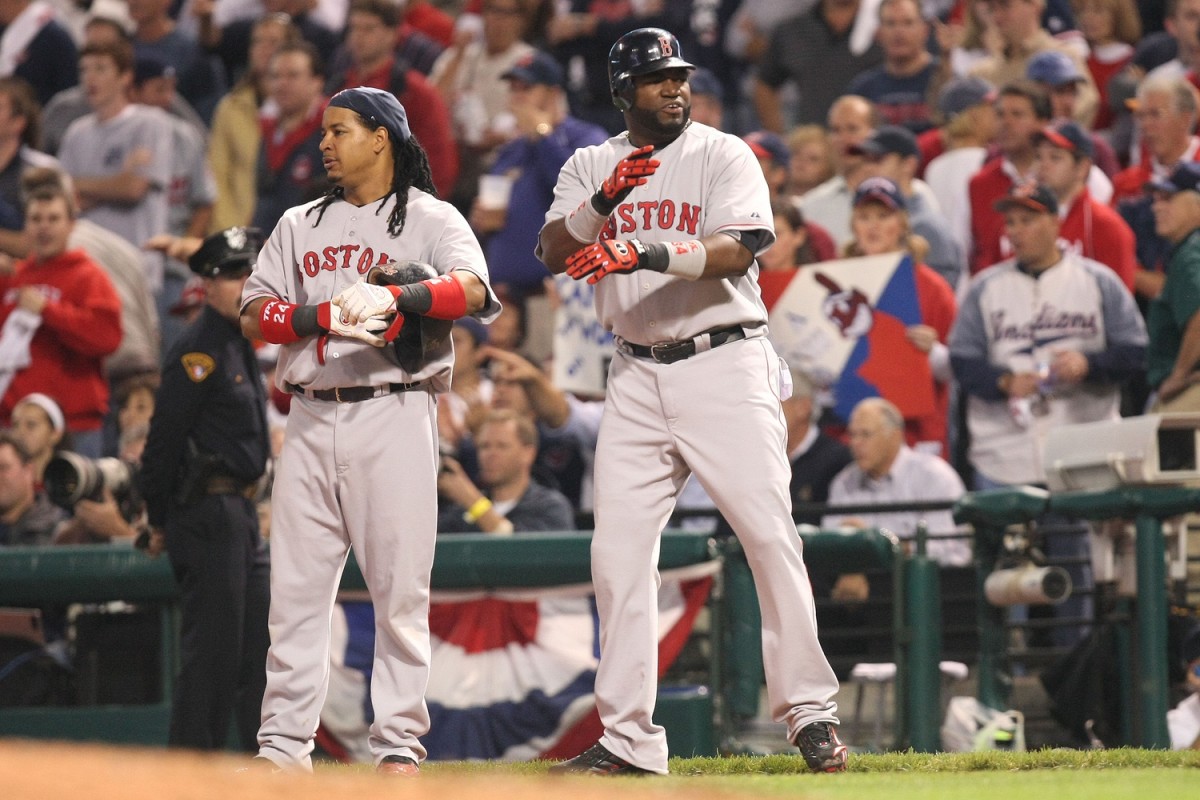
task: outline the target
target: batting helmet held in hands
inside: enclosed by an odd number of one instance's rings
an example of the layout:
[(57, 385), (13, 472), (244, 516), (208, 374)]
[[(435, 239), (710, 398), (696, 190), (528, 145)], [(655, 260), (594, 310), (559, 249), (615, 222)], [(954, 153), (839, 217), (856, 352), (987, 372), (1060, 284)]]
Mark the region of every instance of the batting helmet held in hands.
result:
[(642, 28), (627, 33), (620, 38), (610, 50), (608, 68), (611, 93), (614, 105), (623, 112), (633, 106), (634, 82), (635, 77), (666, 69), (677, 68), (695, 69), (694, 65), (683, 59), (678, 39), (672, 33), (660, 28)]
[[(415, 374), (428, 362), (434, 351), (446, 346), (453, 322), (409, 313), (393, 345), (398, 361), (404, 370)], [(418, 261), (391, 261), (373, 268), (366, 274), (366, 281), (371, 284), (402, 286), (438, 277), (438, 273), (431, 265)]]

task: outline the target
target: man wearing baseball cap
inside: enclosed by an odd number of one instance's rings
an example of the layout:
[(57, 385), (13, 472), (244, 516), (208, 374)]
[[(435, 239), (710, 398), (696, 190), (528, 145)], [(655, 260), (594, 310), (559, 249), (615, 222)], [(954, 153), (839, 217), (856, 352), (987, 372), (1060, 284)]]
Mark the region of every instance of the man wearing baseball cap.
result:
[(168, 744), (207, 751), (224, 749), (231, 723), (240, 736), (240, 749), (255, 752), (266, 673), (269, 560), (260, 532), (256, 504), (257, 482), (266, 469), (270, 446), (266, 414), (267, 393), (251, 341), (240, 334), (239, 313), (242, 288), (255, 263), (264, 238), (259, 230), (235, 227), (208, 236), (188, 261), (190, 269), (204, 280), (208, 302), (196, 322), (185, 329), (166, 356), (138, 479), (151, 527), (149, 550), (153, 556), (165, 548), (181, 588), (182, 636), (179, 673), (173, 699)]
[(1133, 232), (1116, 211), (1092, 197), (1087, 185), (1093, 153), (1091, 136), (1076, 123), (1069, 121), (1058, 121), (1048, 126), (1035, 136), (1037, 152), (1034, 171), (1039, 183), (1053, 193), (1059, 206), (1061, 220), (1060, 239), (1073, 246), (1079, 254), (1109, 266), (1115, 272), (1130, 291), (1134, 290), (1135, 246)]
[(476, 197), (469, 218), (473, 229), (482, 237), (493, 283), (505, 285), (517, 298), (540, 291), (547, 272), (534, 253), (538, 235), (552, 201), (555, 182), (568, 157), (577, 149), (601, 143), (609, 136), (600, 126), (570, 116), (567, 102), (565, 72), (549, 53), (534, 51), (521, 57), (501, 76), (507, 85), (509, 110), (515, 119), (518, 137), (500, 147), (488, 173), (493, 176), (506, 176), (512, 180), (508, 204), (495, 208), (482, 197)]
[(920, 235), (928, 242), (930, 249), (925, 260), (952, 288), (956, 288), (963, 270), (965, 259), (962, 247), (950, 234), (947, 221), (942, 215), (931, 190), (925, 182), (916, 177), (920, 164), (920, 155), (915, 136), (906, 128), (895, 125), (882, 125), (863, 142), (850, 148), (850, 152), (863, 155), (867, 160), (866, 175), (885, 178), (897, 186), (904, 197), (912, 231)]
[[(1141, 316), (1130, 294), (1111, 269), (1060, 247), (1059, 201), (1045, 186), (1029, 183), (1019, 185), (994, 205), (1003, 217), (1013, 256), (980, 273), (969, 286), (949, 341), (954, 373), (968, 397), (967, 418), (971, 441), (969, 458), (977, 474), (976, 488), (1046, 481), (1040, 454), (1046, 432), (1056, 425), (1118, 418), (1121, 383), (1144, 369), (1146, 335)], [(1009, 400), (1028, 405), (1033, 415), (1010, 414)]]
[(1169, 242), (1172, 248), (1166, 266), (1166, 279), (1161, 293), (1151, 301), (1147, 313), (1147, 323), (1150, 334), (1147, 381), (1158, 392), (1153, 411), (1200, 410), (1200, 314), (1200, 218), (1200, 164), (1184, 162), (1176, 166), (1168, 176), (1151, 181), (1146, 188), (1153, 198), (1153, 211), (1157, 233)]
[[(1086, 84), (1088, 71), (1070, 56), (1063, 52), (1051, 50), (1036, 54), (1027, 64), (1026, 77), (1042, 86), (1050, 98), (1053, 120), (1074, 120), (1076, 116), (1076, 106), (1081, 92)], [(1094, 163), (1107, 175), (1114, 175), (1121, 167), (1112, 148), (1105, 138), (1091, 133)]]

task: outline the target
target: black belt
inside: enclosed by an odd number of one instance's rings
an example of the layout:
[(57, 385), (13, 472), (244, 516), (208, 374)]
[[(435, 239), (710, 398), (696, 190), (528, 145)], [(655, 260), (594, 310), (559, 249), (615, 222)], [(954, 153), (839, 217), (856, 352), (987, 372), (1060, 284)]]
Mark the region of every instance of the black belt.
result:
[(257, 481), (248, 481), (222, 475), (214, 475), (205, 480), (204, 493), (210, 495), (228, 495), (237, 494), (252, 500), (257, 495)]
[[(652, 345), (642, 345), (622, 340), (624, 350), (634, 356), (653, 360), (662, 364), (668, 364), (689, 358), (702, 351), (698, 351), (697, 341), (700, 336), (688, 340), (659, 343)], [(745, 332), (741, 326), (732, 326), (707, 332), (709, 339), (709, 350), (727, 343), (745, 338)]]
[(426, 382), (416, 382), (412, 383), (391, 383), (378, 386), (360, 386), (326, 389), (309, 389), (293, 384), (287, 384), (288, 391), (310, 398), (323, 401), (347, 402), (359, 402), (395, 393), (406, 392), (425, 388)]

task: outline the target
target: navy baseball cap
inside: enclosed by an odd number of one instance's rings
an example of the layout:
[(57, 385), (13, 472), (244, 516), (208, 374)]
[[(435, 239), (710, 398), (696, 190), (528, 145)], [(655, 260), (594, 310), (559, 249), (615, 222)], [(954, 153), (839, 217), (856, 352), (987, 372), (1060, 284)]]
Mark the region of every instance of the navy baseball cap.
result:
[(856, 190), (853, 202), (854, 208), (869, 202), (878, 202), (893, 210), (906, 210), (906, 201), (896, 184), (887, 178), (879, 177), (872, 177), (861, 182)]
[(750, 147), (755, 156), (773, 161), (776, 165), (785, 167), (789, 166), (791, 153), (784, 141), (775, 133), (763, 130), (758, 130), (745, 135), (743, 138)]
[(848, 152), (853, 155), (865, 155), (869, 157), (876, 158), (892, 153), (907, 157), (911, 156), (920, 158), (920, 151), (915, 137), (911, 131), (904, 127), (893, 125), (883, 125), (878, 128), (864, 141), (848, 148)]
[(953, 117), (975, 106), (990, 103), (995, 100), (997, 93), (995, 87), (984, 79), (973, 76), (955, 78), (945, 84), (939, 93), (937, 104), (940, 112), (947, 118)]
[(1073, 59), (1063, 52), (1050, 50), (1041, 52), (1032, 57), (1027, 64), (1026, 75), (1028, 79), (1047, 84), (1053, 87), (1059, 87), (1067, 84), (1086, 81), (1086, 79)]
[(1147, 182), (1144, 186), (1146, 191), (1174, 194), (1183, 191), (1190, 191), (1200, 193), (1200, 163), (1190, 162), (1182, 162), (1175, 166), (1167, 177)]
[(192, 272), (205, 278), (230, 277), (248, 273), (253, 269), (258, 254), (264, 243), (264, 238), (260, 229), (240, 226), (228, 228), (210, 235), (202, 242), (200, 247), (187, 261)]
[(1076, 154), (1092, 158), (1094, 153), (1094, 146), (1090, 135), (1080, 125), (1068, 120), (1062, 120), (1045, 127), (1035, 135), (1035, 142), (1048, 142), (1056, 147), (1069, 151)]
[(337, 92), (329, 102), (330, 107), (346, 108), (359, 114), (372, 127), (384, 127), (399, 142), (405, 142), (411, 138), (411, 132), (408, 124), (406, 111), (394, 95), (386, 91), (369, 87), (357, 87)]
[(552, 56), (540, 51), (535, 51), (522, 57), (507, 71), (500, 76), (504, 80), (517, 80), (529, 85), (541, 85), (565, 87), (565, 75), (562, 68)]
[(1058, 214), (1058, 202), (1053, 193), (1047, 188), (1032, 182), (1015, 185), (1009, 194), (995, 202), (994, 209), (1000, 212), (1005, 212), (1013, 208), (1020, 207), (1039, 213)]
[(173, 77), (177, 74), (175, 68), (161, 59), (150, 56), (142, 56), (135, 59), (134, 72), (134, 85), (140, 87), (147, 81), (158, 78)]
[(691, 74), (688, 81), (693, 96), (704, 95), (715, 97), (718, 101), (724, 102), (724, 89), (719, 79), (709, 70), (699, 66)]

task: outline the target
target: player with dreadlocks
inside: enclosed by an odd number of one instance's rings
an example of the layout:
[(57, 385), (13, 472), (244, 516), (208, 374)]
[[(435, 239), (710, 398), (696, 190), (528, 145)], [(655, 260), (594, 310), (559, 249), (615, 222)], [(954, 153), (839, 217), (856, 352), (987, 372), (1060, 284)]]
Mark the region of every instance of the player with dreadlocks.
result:
[[(375, 608), (376, 642), (370, 695), (374, 712), (370, 743), (379, 772), (413, 776), (426, 753), (418, 739), (430, 727), (423, 694), (429, 671), (428, 595), (436, 529), (436, 394), (449, 389), (454, 354), (448, 338), (425, 348), (419, 362), (402, 365), (395, 348), (384, 346), (423, 317), (447, 321), (470, 314), (487, 323), (500, 312), (480, 246), (460, 212), (435, 197), (428, 159), (410, 131), (405, 110), (390, 92), (360, 87), (336, 93), (323, 114), (321, 148), (324, 168), (335, 187), (324, 197), (286, 212), (262, 250), (242, 296), (241, 321), (244, 334), (281, 345), (276, 383), (294, 395), (274, 484), (270, 629), (271, 637), (258, 757), (264, 767), (310, 770), (313, 741), (327, 687), (333, 602), (348, 549), (352, 545)], [(422, 262), (438, 276), (403, 286), (377, 286), (363, 280), (374, 267), (389, 268), (406, 261)]]

